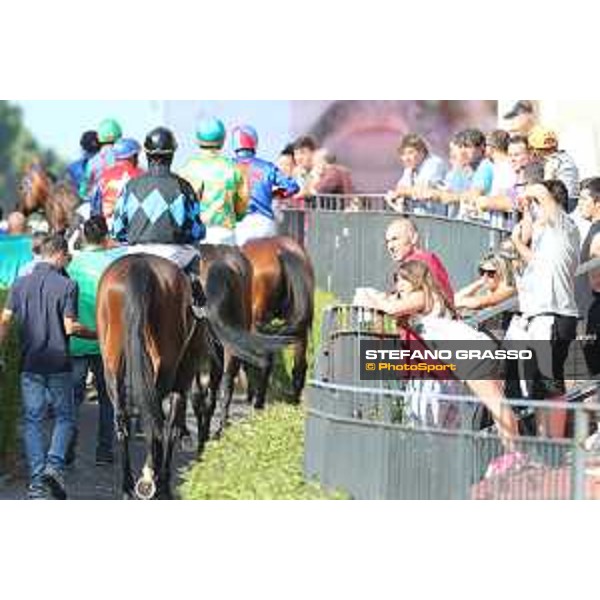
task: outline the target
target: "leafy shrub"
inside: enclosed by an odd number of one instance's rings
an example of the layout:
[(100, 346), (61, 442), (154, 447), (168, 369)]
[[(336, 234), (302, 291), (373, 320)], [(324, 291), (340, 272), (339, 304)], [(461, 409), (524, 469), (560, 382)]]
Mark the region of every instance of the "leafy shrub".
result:
[(300, 407), (280, 403), (272, 406), (263, 412), (231, 426), (220, 440), (209, 443), (201, 460), (186, 473), (185, 482), (180, 489), (183, 499), (229, 500), (238, 499), (271, 499), (275, 500), (294, 499), (343, 499), (344, 495), (340, 493), (327, 493), (316, 484), (305, 482), (302, 471), (304, 440), (304, 410)]
[[(17, 427), (20, 409), (19, 362), (20, 353), (16, 331), (13, 327), (4, 345), (0, 348), (0, 352), (6, 363), (6, 369), (0, 376), (0, 467), (5, 468), (10, 465), (15, 456), (17, 439)], [(0, 311), (4, 306), (7, 294), (7, 289), (0, 289)]]

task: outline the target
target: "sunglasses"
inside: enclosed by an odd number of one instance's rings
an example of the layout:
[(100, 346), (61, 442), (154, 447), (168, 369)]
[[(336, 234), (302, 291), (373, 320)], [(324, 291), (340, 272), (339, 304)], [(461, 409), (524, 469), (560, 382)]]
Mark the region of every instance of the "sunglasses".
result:
[(483, 276), (492, 278), (496, 276), (497, 274), (496, 270), (479, 269), (479, 275), (483, 277)]

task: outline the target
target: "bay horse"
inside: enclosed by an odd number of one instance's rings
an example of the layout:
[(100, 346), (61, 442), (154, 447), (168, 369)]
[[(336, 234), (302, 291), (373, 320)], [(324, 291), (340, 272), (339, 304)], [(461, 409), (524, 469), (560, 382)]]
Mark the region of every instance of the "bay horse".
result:
[(37, 213), (42, 213), (48, 225), (48, 231), (55, 233), (65, 233), (73, 220), (76, 209), (80, 202), (79, 198), (69, 183), (65, 182), (54, 182), (39, 160), (35, 158), (26, 167), (18, 188), (20, 200), (19, 210), (28, 218)]
[[(294, 401), (299, 402), (305, 384), (307, 361), (308, 338), (314, 315), (314, 298), (315, 284), (313, 267), (310, 258), (302, 246), (292, 238), (285, 236), (250, 240), (242, 248), (242, 252), (249, 260), (252, 266), (252, 321), (254, 330), (264, 332), (270, 331), (279, 336), (294, 339), (294, 361), (292, 373), (292, 391)], [(273, 354), (270, 354), (266, 366), (260, 370), (256, 386), (249, 381), (248, 399), (257, 408), (264, 408), (268, 384), (273, 365)], [(279, 328), (272, 330), (269, 324), (276, 319), (283, 322)]]
[[(194, 317), (191, 308), (192, 297), (189, 279), (175, 264), (161, 257), (145, 254), (133, 254), (120, 258), (109, 266), (100, 280), (97, 296), (97, 327), (108, 393), (115, 408), (118, 436), (122, 443), (123, 495), (127, 498), (171, 498), (170, 475), (174, 443), (186, 432), (185, 421), (186, 395), (204, 360), (215, 360), (216, 335), (224, 347), (230, 347), (235, 355), (260, 367), (266, 365), (268, 354), (281, 346), (275, 338), (271, 339), (240, 329), (235, 312), (236, 305), (227, 302), (232, 291), (222, 274), (229, 268), (217, 259), (206, 273), (206, 318), (200, 321)], [(145, 434), (146, 456), (141, 478), (134, 485), (129, 452), (129, 420), (133, 408), (140, 410)]]

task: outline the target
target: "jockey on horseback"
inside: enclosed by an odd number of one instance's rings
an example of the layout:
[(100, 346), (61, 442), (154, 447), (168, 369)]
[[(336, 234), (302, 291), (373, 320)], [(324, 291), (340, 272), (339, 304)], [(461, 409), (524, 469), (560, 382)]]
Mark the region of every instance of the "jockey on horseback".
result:
[(128, 181), (143, 174), (143, 170), (138, 167), (138, 156), (141, 150), (139, 143), (135, 139), (123, 138), (114, 144), (113, 152), (116, 162), (115, 166), (105, 169), (102, 173), (99, 180), (96, 194), (92, 203), (92, 213), (103, 215), (110, 226), (116, 204), (118, 200), (122, 195)]
[(277, 235), (273, 205), (273, 196), (288, 198), (299, 192), (300, 187), (294, 179), (286, 177), (276, 165), (256, 157), (256, 150), (258, 143), (258, 135), (255, 129), (248, 125), (242, 125), (233, 129), (233, 148), (236, 154), (235, 161), (243, 175), (250, 195), (250, 201), (247, 215), (238, 225), (236, 229), (236, 243), (241, 246), (250, 239), (270, 237)]
[(130, 181), (116, 204), (112, 229), (113, 236), (119, 241), (131, 245), (129, 253), (147, 253), (160, 256), (174, 262), (190, 276), (192, 283), (193, 301), (196, 308), (203, 303), (203, 293), (195, 277), (196, 264), (200, 254), (192, 244), (198, 243), (205, 237), (206, 229), (200, 218), (199, 204), (193, 189), (188, 182), (172, 173), (170, 169), (177, 146), (173, 132), (163, 127), (158, 127), (147, 135), (144, 144), (148, 165), (148, 172)]
[[(99, 180), (104, 170), (115, 165), (114, 145), (122, 136), (122, 130), (120, 125), (115, 119), (105, 119), (100, 125), (97, 132), (100, 149), (88, 162), (79, 188), (79, 195), (84, 201), (93, 202)], [(92, 214), (100, 214), (97, 209), (96, 212), (92, 211)]]
[(74, 192), (78, 194), (85, 176), (86, 167), (89, 162), (100, 150), (100, 145), (98, 139), (97, 131), (87, 131), (80, 137), (80, 145), (82, 153), (81, 158), (69, 165), (66, 170), (65, 177), (71, 184)]
[(232, 160), (221, 154), (225, 139), (225, 127), (219, 119), (209, 118), (201, 121), (197, 127), (196, 137), (200, 147), (199, 155), (190, 158), (179, 174), (191, 183), (200, 200), (200, 209), (203, 221), (207, 227), (206, 243), (235, 245), (235, 224), (245, 216), (247, 202), (242, 175)]

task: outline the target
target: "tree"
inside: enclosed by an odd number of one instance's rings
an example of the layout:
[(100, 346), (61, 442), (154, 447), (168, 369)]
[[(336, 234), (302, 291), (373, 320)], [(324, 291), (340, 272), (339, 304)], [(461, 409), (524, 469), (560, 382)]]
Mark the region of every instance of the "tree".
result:
[(18, 201), (17, 190), (17, 182), (24, 167), (33, 157), (38, 157), (49, 171), (57, 176), (65, 169), (65, 162), (52, 150), (41, 147), (24, 124), (21, 108), (7, 101), (0, 101), (0, 205), (6, 210), (12, 210)]

